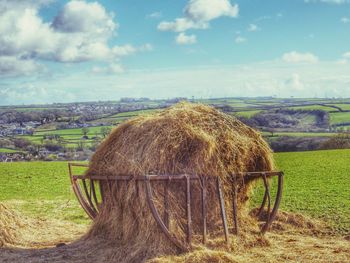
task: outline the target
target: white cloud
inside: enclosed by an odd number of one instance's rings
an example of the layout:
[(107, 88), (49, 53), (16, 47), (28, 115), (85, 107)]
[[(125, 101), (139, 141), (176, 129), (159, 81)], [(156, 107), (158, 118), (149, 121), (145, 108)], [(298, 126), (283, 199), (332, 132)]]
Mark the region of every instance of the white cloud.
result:
[(157, 28), (161, 31), (166, 31), (183, 32), (189, 29), (207, 29), (209, 26), (210, 25), (206, 22), (200, 21), (202, 22), (195, 22), (186, 18), (178, 18), (174, 20), (176, 21), (170, 22), (164, 21), (160, 23), (159, 24)]
[(78, 1), (74, 0), (67, 3), (55, 18), (52, 24), (53, 28), (59, 31), (74, 33), (86, 33), (95, 35), (104, 38), (112, 33), (117, 28), (117, 24), (113, 20), (113, 14), (108, 14), (106, 10), (103, 6), (96, 2), (88, 3), (84, 1)]
[(335, 62), (340, 65), (344, 65), (348, 63), (347, 59), (340, 59)]
[(32, 60), (21, 60), (13, 56), (0, 56), (0, 76), (7, 76), (12, 77), (20, 75), (28, 75), (34, 72), (37, 72), (43, 70), (43, 68)]
[(136, 48), (133, 46), (129, 44), (128, 45), (118, 46), (114, 46), (112, 49), (112, 53), (117, 56), (127, 56), (135, 53), (136, 52)]
[(176, 43), (180, 45), (187, 45), (196, 43), (197, 40), (195, 35), (194, 34), (190, 35), (186, 35), (185, 33), (181, 32), (176, 38)]
[(346, 23), (350, 23), (350, 19), (347, 17), (343, 17), (339, 20), (343, 23), (346, 24)]
[(299, 74), (294, 73), (292, 76), (293, 77), (288, 78), (285, 82), (286, 88), (291, 90), (298, 91), (302, 91), (304, 89), (304, 85), (301, 80)]
[(153, 46), (150, 44), (148, 43), (141, 46), (137, 47), (134, 46), (129, 44), (121, 46), (114, 46), (111, 50), (114, 56), (119, 57), (128, 56), (136, 53), (137, 52), (142, 52), (151, 51), (153, 50)]
[(241, 36), (237, 36), (235, 39), (235, 43), (239, 44), (242, 43), (246, 42), (247, 39)]
[[(91, 74), (91, 71), (86, 73), (75, 73), (67, 74), (64, 78), (60, 77), (49, 79), (28, 80), (18, 86), (18, 82), (8, 82), (5, 87), (0, 82), (0, 104), (27, 103), (43, 103), (69, 101), (116, 100), (131, 94), (136, 97), (167, 98), (181, 96), (189, 97), (193, 96), (197, 98), (216, 97), (268, 96), (288, 97), (292, 96), (299, 97), (329, 96), (336, 97), (350, 97), (350, 64), (340, 65), (335, 62), (321, 62), (314, 64), (288, 64), (279, 60), (232, 66), (198, 67), (182, 69), (174, 69), (144, 70), (130, 71), (126, 74)], [(98, 86), (98, 92), (95, 91)]]
[(259, 31), (261, 29), (255, 24), (250, 24), (247, 30), (251, 32)]
[(205, 29), (209, 28), (209, 22), (220, 17), (226, 16), (234, 18), (238, 16), (239, 8), (237, 4), (233, 4), (228, 0), (190, 0), (183, 10), (184, 17), (177, 18), (173, 21), (163, 21), (158, 24), (158, 30), (162, 31), (166, 31), (183, 32), (190, 29)]
[(316, 63), (319, 61), (318, 57), (311, 53), (301, 53), (294, 51), (291, 52), (283, 54), (282, 59), (284, 61), (288, 63)]
[(345, 53), (341, 56), (346, 59), (350, 59), (350, 51)]
[(143, 52), (146, 51), (151, 51), (153, 50), (153, 46), (149, 43), (147, 43), (143, 45), (138, 48), (138, 50)]
[(229, 0), (190, 0), (187, 6), (185, 7), (184, 12), (187, 17), (194, 21), (209, 21), (221, 17), (221, 16), (236, 17), (238, 16), (239, 9), (237, 4), (232, 5)]
[(148, 18), (158, 19), (162, 17), (162, 13), (159, 11), (155, 12), (154, 12), (146, 16)]
[(95, 73), (99, 74), (99, 73), (116, 74), (124, 73), (125, 71), (124, 67), (121, 65), (117, 63), (113, 63), (106, 67), (101, 67), (95, 66), (92, 68), (92, 72)]
[(108, 13), (104, 7), (96, 2), (89, 2), (73, 0), (67, 3), (55, 17), (52, 23), (43, 21), (39, 14), (39, 10), (41, 6), (51, 1), (29, 1), (20, 0), (8, 2), (0, 2), (0, 57), (13, 56), (12, 62), (16, 60), (17, 67), (13, 67), (13, 70), (18, 69), (18, 73), (25, 72), (17, 65), (22, 62), (28, 67), (35, 64), (35, 61), (42, 60), (47, 60), (61, 62), (106, 61), (110, 63), (122, 56), (132, 54), (138, 51), (145, 51), (150, 49), (144, 47), (136, 48), (131, 45), (117, 46), (110, 46), (108, 42), (112, 36), (115, 36), (118, 25), (114, 20), (114, 14)]

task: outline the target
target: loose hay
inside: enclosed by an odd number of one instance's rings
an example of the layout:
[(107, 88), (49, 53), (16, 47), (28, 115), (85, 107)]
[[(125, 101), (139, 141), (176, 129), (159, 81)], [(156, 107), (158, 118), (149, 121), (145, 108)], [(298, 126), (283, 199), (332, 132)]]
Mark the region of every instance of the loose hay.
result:
[[(272, 227), (272, 230), (266, 234), (263, 238), (255, 234), (248, 233), (238, 238), (232, 235), (233, 241), (230, 252), (225, 246), (225, 242), (221, 239), (212, 240), (210, 247), (198, 247), (194, 251), (180, 255), (167, 255), (140, 260), (137, 262), (158, 263), (183, 262), (189, 263), (196, 262), (240, 262), (244, 263), (253, 262), (333, 262), (349, 262), (350, 256), (350, 242), (342, 237), (326, 235), (315, 235), (310, 232), (309, 225), (318, 225), (320, 222), (292, 213), (282, 212), (282, 216), (277, 218), (273, 225), (282, 225), (281, 228)], [(0, 262), (23, 263), (31, 262), (42, 263), (52, 262), (53, 263), (61, 263), (72, 262), (76, 263), (115, 262), (120, 262), (115, 259), (115, 254), (125, 252), (124, 248), (117, 247), (104, 239), (95, 238), (87, 240), (79, 240), (62, 247), (42, 248), (48, 246), (44, 244), (41, 249), (36, 248), (34, 249), (30, 246), (25, 249), (9, 248), (0, 248)], [(72, 225), (68, 225), (60, 230), (75, 232), (76, 226)], [(320, 226), (319, 231), (325, 233), (328, 231)], [(35, 235), (33, 239), (38, 238)]]
[[(83, 225), (79, 225), (74, 223), (50, 218), (35, 218), (29, 217), (17, 211), (18, 201), (7, 201), (6, 204), (0, 202), (0, 247), (49, 247), (61, 243), (65, 243), (83, 235), (86, 231), (87, 227)], [(31, 202), (32, 205), (35, 202)], [(0, 263), (1, 261), (1, 255), (0, 257)]]
[[(274, 168), (271, 150), (260, 134), (233, 117), (220, 112), (214, 108), (198, 104), (180, 103), (170, 108), (151, 115), (134, 118), (118, 126), (101, 145), (93, 156), (86, 174), (103, 176), (159, 174), (193, 174), (201, 176), (213, 176), (220, 177), (223, 182), (225, 198), (229, 208), (231, 201), (231, 186), (230, 181), (232, 173), (251, 171), (268, 171)], [(123, 183), (113, 184), (111, 192), (105, 183), (103, 188), (107, 198), (89, 233), (88, 238), (102, 237), (113, 241), (117, 247), (122, 247), (124, 253), (116, 253), (114, 260), (121, 262), (139, 261), (157, 254), (178, 252), (174, 246), (160, 231), (148, 208), (142, 183), (137, 195), (135, 181), (128, 185)], [(172, 194), (170, 199), (172, 232), (180, 239), (184, 239), (185, 217), (185, 184), (178, 182), (172, 182), (171, 187)], [(213, 185), (208, 185), (208, 225), (211, 232), (216, 233), (219, 217), (218, 206)], [(249, 197), (249, 190), (252, 184), (247, 180), (244, 184), (240, 185), (238, 195), (239, 199), (240, 221), (246, 224), (250, 224), (250, 218), (243, 216), (245, 205)], [(200, 219), (200, 204), (198, 192), (199, 185), (193, 185), (193, 219), (198, 231)], [(162, 197), (161, 185), (154, 185), (155, 196)]]
[(21, 226), (22, 225), (18, 215), (13, 211), (7, 208), (4, 204), (0, 203), (0, 247), (1, 247), (9, 245), (16, 243), (15, 242), (18, 237), (18, 230)]

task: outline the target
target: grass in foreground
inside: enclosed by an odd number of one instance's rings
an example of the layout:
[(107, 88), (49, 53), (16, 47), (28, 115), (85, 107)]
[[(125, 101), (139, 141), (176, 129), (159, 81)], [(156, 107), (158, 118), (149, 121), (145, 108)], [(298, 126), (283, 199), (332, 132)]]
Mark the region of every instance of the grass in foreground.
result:
[[(330, 151), (300, 152), (294, 153), (282, 153), (274, 154), (279, 168), (285, 172), (285, 183), (281, 209), (289, 211), (303, 213), (307, 215), (325, 220), (337, 232), (341, 234), (350, 234), (350, 197), (349, 193), (350, 177), (349, 170), (350, 150), (332, 150)], [(0, 163), (0, 200), (20, 209), (25, 213), (29, 215), (49, 217), (81, 223), (89, 222), (71, 190), (66, 162), (29, 162), (27, 163)], [(255, 203), (261, 196), (261, 188), (256, 190)]]

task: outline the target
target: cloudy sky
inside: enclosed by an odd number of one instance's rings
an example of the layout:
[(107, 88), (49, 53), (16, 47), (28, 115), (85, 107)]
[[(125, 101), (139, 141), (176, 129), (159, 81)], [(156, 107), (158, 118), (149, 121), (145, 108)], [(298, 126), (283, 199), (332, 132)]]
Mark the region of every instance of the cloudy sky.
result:
[(350, 97), (350, 0), (272, 0), (268, 1), (250, 0), (107, 0), (100, 1), (20, 0), (0, 0), (0, 105), (105, 100), (116, 100), (122, 97), (137, 97), (166, 98), (180, 96), (202, 98), (234, 96), (322, 97)]

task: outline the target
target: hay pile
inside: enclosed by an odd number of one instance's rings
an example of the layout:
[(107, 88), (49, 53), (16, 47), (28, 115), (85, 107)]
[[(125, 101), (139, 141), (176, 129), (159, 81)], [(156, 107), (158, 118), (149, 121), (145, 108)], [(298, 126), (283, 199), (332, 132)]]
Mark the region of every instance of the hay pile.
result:
[[(288, 213), (281, 211), (276, 219), (271, 230), (263, 237), (253, 233), (238, 237), (232, 236), (233, 242), (228, 250), (223, 239), (219, 238), (211, 241), (207, 247), (198, 247), (189, 253), (185, 253), (180, 255), (164, 255), (156, 257), (150, 257), (148, 260), (144, 259), (134, 262), (162, 263), (187, 262), (185, 263), (215, 262), (219, 263), (226, 262), (239, 263), (261, 262), (349, 262), (350, 254), (350, 241), (346, 238), (338, 236), (331, 236), (324, 227), (322, 223), (298, 214)], [(71, 241), (75, 240), (74, 242), (65, 246), (49, 248), (46, 243), (35, 248), (27, 245), (25, 249), (7, 248), (0, 248), (0, 262), (23, 263), (31, 262), (42, 263), (52, 262), (53, 263), (60, 263), (73, 262), (77, 263), (114, 262), (125, 262), (126, 260), (119, 261), (115, 260), (117, 254), (124, 253), (123, 248), (121, 249), (112, 244), (108, 243), (104, 239), (76, 240), (79, 236), (72, 237)], [(62, 235), (62, 231), (76, 231), (76, 225), (68, 225), (64, 227), (57, 228), (57, 233)], [(35, 236), (31, 239), (39, 238), (39, 236)]]
[[(63, 220), (59, 220), (56, 218), (30, 217), (20, 212), (20, 207), (24, 204), (20, 201), (11, 200), (4, 203), (0, 203), (0, 248), (27, 247), (35, 248), (36, 247), (50, 247), (60, 243), (65, 243), (71, 241), (79, 236), (81, 236), (87, 231), (87, 226), (74, 223)], [(30, 205), (36, 206), (34, 205), (40, 206), (40, 202), (36, 203), (31, 200)]]
[(22, 227), (22, 223), (19, 215), (13, 211), (7, 208), (4, 204), (0, 203), (0, 247), (15, 244), (17, 240), (19, 235), (18, 230)]
[[(271, 150), (263, 139), (261, 135), (238, 120), (211, 107), (198, 104), (180, 103), (161, 112), (132, 119), (118, 126), (100, 146), (92, 158), (86, 175), (111, 176), (115, 175), (176, 174), (194, 174), (202, 176), (216, 176), (221, 178), (223, 182), (226, 202), (230, 208), (231, 187), (229, 183), (231, 174), (235, 172), (272, 170), (274, 166)], [(114, 184), (111, 191), (105, 184), (104, 191), (108, 197), (100, 214), (95, 221), (88, 235), (89, 238), (102, 237), (114, 242), (120, 252), (113, 260), (125, 262), (137, 261), (161, 253), (175, 253), (179, 252), (160, 231), (153, 218), (148, 208), (145, 198), (143, 185), (118, 183)], [(171, 189), (172, 195), (170, 200), (171, 214), (171, 226), (174, 233), (178, 238), (183, 239), (183, 235), (185, 212), (185, 184), (172, 182)], [(219, 214), (216, 194), (213, 186), (208, 185), (208, 211), (211, 211), (208, 225), (212, 233), (218, 230)], [(193, 185), (193, 196), (194, 200), (193, 209), (195, 231), (199, 231), (200, 214), (199, 193), (195, 188), (201, 185)], [(248, 198), (251, 182), (247, 181), (239, 187), (239, 202), (241, 211)], [(161, 197), (163, 188), (155, 184), (153, 188), (155, 197)], [(134, 190), (139, 187), (139, 191)]]

